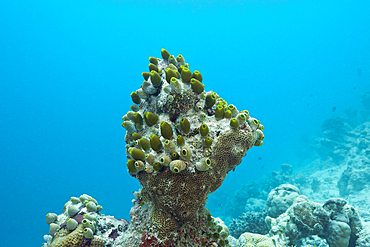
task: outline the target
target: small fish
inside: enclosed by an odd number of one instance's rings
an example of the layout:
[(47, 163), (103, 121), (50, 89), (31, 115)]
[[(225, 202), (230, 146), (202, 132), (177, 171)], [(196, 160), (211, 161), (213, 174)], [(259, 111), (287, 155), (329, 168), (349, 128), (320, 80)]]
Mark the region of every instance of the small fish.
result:
[(258, 160), (261, 160), (262, 158), (263, 157), (258, 157)]
[(262, 170), (264, 167), (264, 165), (262, 165), (261, 168)]
[(334, 111), (335, 113), (336, 107), (335, 105), (332, 109), (333, 113)]

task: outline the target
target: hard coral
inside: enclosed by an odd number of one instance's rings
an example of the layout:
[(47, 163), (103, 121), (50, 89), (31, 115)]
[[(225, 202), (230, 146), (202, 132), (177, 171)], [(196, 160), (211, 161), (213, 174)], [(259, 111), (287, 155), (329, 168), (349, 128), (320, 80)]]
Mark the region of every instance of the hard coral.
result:
[(83, 230), (83, 226), (81, 223), (75, 230), (71, 232), (65, 229), (62, 229), (57, 232), (50, 246), (51, 247), (66, 247), (73, 246), (77, 247), (82, 245), (84, 241)]
[[(141, 198), (150, 208), (150, 226), (159, 242), (163, 242), (177, 235), (180, 228), (187, 224), (197, 232), (207, 232), (206, 224), (200, 223), (207, 217), (204, 211), (205, 202), (209, 193), (213, 192), (220, 187), (228, 172), (240, 164), (247, 151), (252, 147), (262, 145), (264, 136), (262, 132), (263, 127), (257, 119), (250, 117), (248, 111), (238, 111), (234, 105), (229, 105), (215, 92), (204, 92), (203, 76), (196, 70), (192, 75), (182, 56), (177, 56), (177, 60), (162, 48), (163, 59), (150, 59), (152, 73), (138, 90), (133, 93), (134, 112), (129, 111), (123, 118), (122, 126), (127, 129), (126, 138), (126, 153), (129, 160), (127, 164), (129, 172), (132, 176), (137, 178), (143, 187), (140, 193)], [(150, 141), (150, 146), (144, 146), (133, 136), (139, 136)], [(144, 170), (134, 166), (137, 161), (143, 162), (146, 168)], [(165, 162), (165, 156), (177, 161), (176, 166), (172, 163)], [(176, 141), (179, 134), (181, 142)], [(215, 117), (216, 107), (219, 111)], [(203, 164), (207, 158), (207, 164)]]
[(100, 213), (102, 206), (98, 204), (96, 200), (90, 196), (83, 194), (79, 198), (73, 197), (66, 203), (62, 214), (58, 216), (58, 215), (51, 213), (47, 214), (46, 219), (52, 229), (56, 225), (56, 230), (51, 232), (49, 237), (45, 238), (46, 243), (41, 246), (46, 247), (86, 247), (84, 246), (99, 247), (110, 246), (117, 242), (117, 238), (123, 234), (123, 232), (127, 230), (128, 222), (125, 220), (118, 220), (111, 216), (106, 216)]

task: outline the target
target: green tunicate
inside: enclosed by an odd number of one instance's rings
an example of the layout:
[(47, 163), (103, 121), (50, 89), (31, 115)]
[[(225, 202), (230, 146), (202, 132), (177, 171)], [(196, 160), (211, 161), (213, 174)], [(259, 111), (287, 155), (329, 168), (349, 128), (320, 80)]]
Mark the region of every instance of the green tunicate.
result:
[(180, 72), (176, 70), (175, 72), (176, 74), (176, 78), (178, 78), (178, 80), (181, 76)]
[(140, 143), (140, 141), (139, 140), (135, 140), (135, 145), (139, 147), (140, 148), (141, 148)]
[(163, 145), (159, 138), (159, 137), (154, 134), (153, 133), (150, 137), (150, 141), (151, 147), (154, 151), (158, 152), (159, 151), (163, 148)]
[(184, 57), (180, 54), (179, 54), (176, 59), (178, 63), (183, 64), (185, 63)]
[(200, 128), (200, 133), (202, 137), (203, 137), (207, 136), (209, 132), (209, 128), (208, 128), (207, 124), (202, 124)]
[(154, 161), (153, 168), (153, 169), (157, 171), (161, 170), (162, 166), (162, 164), (161, 163), (156, 161), (155, 163)]
[(143, 119), (141, 115), (140, 114), (140, 113), (135, 112), (134, 115), (134, 120), (135, 126), (137, 130), (142, 130)]
[(169, 102), (173, 102), (174, 98), (172, 95), (168, 95), (167, 99)]
[(225, 111), (224, 116), (225, 118), (229, 118), (228, 119), (232, 117), (232, 114), (230, 110), (226, 110), (228, 111)]
[(141, 100), (137, 93), (136, 92), (132, 92), (131, 95), (132, 101), (136, 104), (140, 104)]
[(151, 146), (150, 141), (148, 139), (144, 138), (140, 138), (139, 143), (140, 141), (140, 146), (147, 152), (150, 150)]
[(135, 148), (131, 148), (129, 151), (130, 154), (132, 158), (136, 160), (140, 160), (144, 161), (145, 159), (145, 154), (141, 149)]
[(249, 118), (249, 111), (247, 110), (243, 110), (239, 113), (244, 113), (247, 119)]
[(181, 66), (182, 70), (181, 71), (181, 76), (182, 82), (187, 84), (190, 83), (191, 77), (192, 79), (192, 74), (190, 70), (188, 68)]
[(178, 153), (177, 152), (173, 152), (171, 156), (172, 160), (178, 160), (180, 157)]
[(151, 70), (150, 74), (151, 78), (151, 81), (154, 87), (159, 87), (161, 84), (161, 77), (155, 70)]
[(232, 115), (232, 117), (236, 117), (238, 113), (238, 111), (236, 107), (237, 106), (232, 105), (234, 104), (229, 104), (231, 105), (228, 105), (228, 109), (231, 111)]
[(155, 114), (151, 112), (147, 112), (145, 113), (144, 114), (144, 119), (147, 125), (150, 127), (158, 123), (159, 117)]
[(196, 70), (193, 72), (193, 76), (192, 74), (193, 78), (194, 78), (200, 81), (201, 83), (202, 81), (202, 76), (200, 72)]
[(149, 61), (154, 64), (157, 65), (158, 65), (158, 61), (157, 58), (153, 57), (149, 57)]
[(136, 105), (131, 105), (130, 108), (132, 111), (136, 112), (140, 110), (140, 106)]
[(140, 113), (136, 112), (133, 114), (134, 118), (134, 123), (137, 124), (137, 123), (142, 124), (143, 123), (143, 119)]
[(171, 125), (164, 121), (162, 121), (160, 125), (161, 130), (161, 134), (164, 138), (169, 139), (171, 139), (173, 135), (173, 131)]
[(181, 65), (181, 66), (177, 68), (177, 69), (181, 76), (182, 70), (184, 67), (184, 65)]
[(175, 66), (176, 64), (176, 60), (174, 56), (172, 55), (170, 55), (169, 59), (170, 63), (174, 64)]
[(199, 115), (199, 120), (202, 122), (206, 120), (207, 115), (203, 112), (202, 111)]
[(133, 160), (129, 159), (127, 162), (127, 167), (129, 172), (133, 174), (136, 174), (138, 171), (135, 166), (135, 160)]
[(169, 64), (168, 67), (169, 68), (174, 71), (178, 70), (177, 69), (177, 67), (173, 64)]
[(263, 141), (261, 140), (256, 140), (255, 144), (253, 145), (256, 146), (262, 146), (263, 145)]
[(181, 94), (182, 90), (182, 84), (179, 80), (174, 77), (172, 77), (171, 80), (170, 85), (173, 90), (178, 94)]
[(198, 80), (194, 78), (192, 78), (191, 81), (191, 87), (193, 91), (197, 94), (199, 94), (203, 92), (204, 90), (204, 84), (203, 84)]
[(237, 119), (236, 118), (232, 118), (230, 121), (230, 127), (236, 129), (240, 128), (239, 127), (239, 123)]
[(170, 53), (166, 50), (163, 48), (162, 47), (161, 52), (162, 58), (167, 61), (170, 56)]
[(183, 133), (187, 135), (188, 133), (189, 135), (190, 129), (190, 123), (187, 118), (183, 117), (182, 119), (181, 117), (180, 123), (181, 129), (183, 132)]
[(177, 144), (180, 148), (181, 147), (185, 145), (185, 140), (183, 136), (179, 135), (177, 137)]
[(190, 148), (185, 146), (185, 147), (182, 148), (180, 154), (182, 158), (182, 159), (187, 160), (187, 161), (191, 159), (192, 155), (192, 152)]
[(224, 114), (224, 107), (222, 105), (218, 105), (215, 110), (215, 119), (217, 120), (221, 120), (223, 118)]
[(178, 77), (174, 70), (170, 69), (171, 68), (166, 68), (165, 71), (166, 75), (166, 79), (168, 83), (171, 83), (171, 78), (174, 77), (178, 79)]
[(244, 124), (246, 121), (246, 116), (242, 113), (243, 114), (238, 114), (237, 117), (236, 117), (239, 123), (240, 124)]
[(220, 234), (218, 233), (214, 233), (212, 237), (215, 239), (218, 239), (220, 236)]
[(215, 104), (216, 100), (216, 98), (214, 94), (212, 93), (213, 94), (208, 94), (206, 97), (205, 104), (207, 107), (211, 107)]
[(219, 242), (221, 246), (222, 247), (226, 245), (224, 240), (221, 239)]
[(210, 147), (212, 145), (213, 141), (213, 139), (209, 137), (207, 137), (204, 142), (204, 146), (206, 147)]
[(149, 65), (149, 71), (155, 70), (157, 73), (159, 71), (157, 66), (155, 64), (151, 63)]
[(122, 125), (127, 131), (127, 132), (132, 134), (133, 133), (137, 130), (136, 129), (134, 125), (131, 121), (124, 121), (123, 123), (122, 121)]
[(134, 140), (138, 140), (138, 139), (142, 138), (141, 134), (140, 134), (136, 132), (135, 131), (132, 135), (134, 139)]
[(150, 76), (150, 73), (148, 72), (142, 72), (142, 74), (146, 82), (149, 78)]

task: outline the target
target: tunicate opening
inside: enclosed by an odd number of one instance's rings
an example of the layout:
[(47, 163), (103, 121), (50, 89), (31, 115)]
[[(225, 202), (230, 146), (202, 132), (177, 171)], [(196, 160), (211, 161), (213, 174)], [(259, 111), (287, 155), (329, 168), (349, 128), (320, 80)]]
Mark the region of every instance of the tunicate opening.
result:
[(180, 170), (176, 167), (172, 170), (176, 173), (180, 172), (178, 171)]

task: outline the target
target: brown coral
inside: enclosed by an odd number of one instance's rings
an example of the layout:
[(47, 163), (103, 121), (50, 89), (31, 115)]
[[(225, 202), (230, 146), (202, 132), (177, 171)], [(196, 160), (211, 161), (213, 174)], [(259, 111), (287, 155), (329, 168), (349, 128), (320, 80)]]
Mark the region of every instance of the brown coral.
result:
[(220, 187), (227, 173), (241, 162), (247, 150), (253, 146), (255, 139), (251, 133), (240, 130), (231, 129), (220, 135), (215, 147), (213, 154), (210, 158), (212, 162), (212, 168), (203, 172), (186, 169), (178, 173), (171, 172), (169, 168), (164, 167), (163, 171), (158, 173), (154, 176), (145, 172), (141, 172), (136, 175), (138, 179), (143, 186), (142, 193), (144, 200), (153, 204), (152, 218), (152, 222), (157, 228), (160, 238), (164, 236), (171, 230), (176, 229), (178, 221), (186, 221), (198, 219), (198, 212), (204, 207), (208, 194)]
[(83, 231), (83, 227), (81, 223), (75, 230), (71, 231), (69, 231), (63, 228), (58, 231), (55, 235), (53, 241), (50, 246), (51, 247), (77, 247), (82, 246), (84, 240)]

